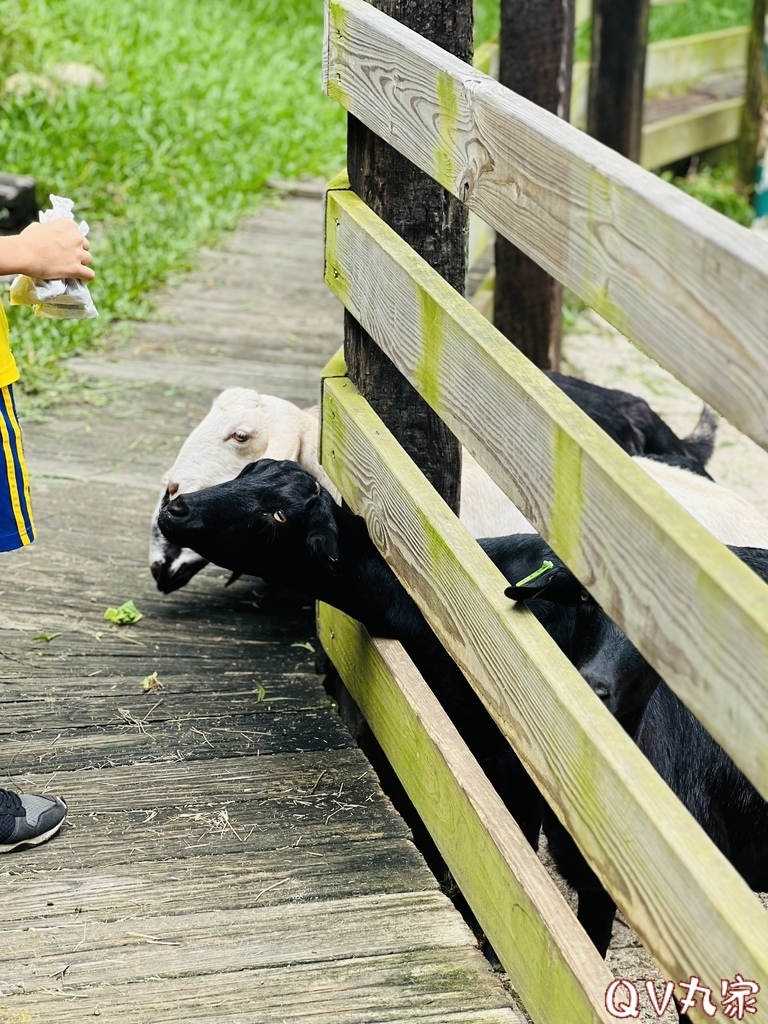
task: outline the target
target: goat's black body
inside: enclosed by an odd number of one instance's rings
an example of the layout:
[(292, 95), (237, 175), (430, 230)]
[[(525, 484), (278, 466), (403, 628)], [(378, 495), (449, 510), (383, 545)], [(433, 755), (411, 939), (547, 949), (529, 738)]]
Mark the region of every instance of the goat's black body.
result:
[[(579, 893), (579, 919), (603, 956), (610, 939), (615, 906), (565, 830), (545, 805), (510, 747), (455, 663), (445, 652), (423, 616), (369, 538), (364, 521), (338, 506), (298, 464), (263, 460), (248, 467), (233, 481), (174, 499), (161, 514), (159, 524), (170, 541), (191, 548), (220, 566), (289, 586), (341, 609), (365, 624), (373, 634), (400, 640), (464, 737), (533, 846), (537, 845), (541, 818), (558, 868)], [(480, 540), (481, 545), (512, 585), (507, 593), (525, 603), (618, 718), (678, 796), (750, 883), (768, 888), (766, 846), (768, 834), (767, 806), (728, 757), (659, 678), (541, 538), (534, 534)], [(754, 549), (733, 549), (764, 578), (768, 580), (768, 553)], [(545, 557), (553, 562), (553, 569), (524, 586), (515, 585), (539, 567)]]
[[(532, 845), (537, 847), (541, 818), (541, 797), (504, 737), (454, 662), (446, 653), (421, 612), (369, 538), (364, 520), (337, 505), (298, 464), (263, 460), (248, 467), (233, 481), (173, 499), (159, 516), (160, 527), (169, 540), (191, 548), (217, 565), (293, 588), (340, 609), (360, 621), (376, 636), (396, 639), (401, 642), (455, 724)], [(271, 514), (278, 509), (288, 520), (279, 526)]]
[(547, 372), (548, 377), (630, 455), (669, 456), (681, 457), (694, 472), (701, 472), (712, 454), (714, 442), (715, 418), (706, 407), (693, 434), (681, 439), (672, 430), (651, 408), (644, 399), (621, 390), (605, 388), (580, 379), (555, 372)]
[[(768, 886), (768, 804), (723, 750), (599, 606), (581, 591), (578, 581), (540, 538), (519, 538), (518, 550), (529, 552), (531, 565), (546, 558), (553, 562), (552, 574), (540, 577), (525, 588), (513, 587), (507, 593), (525, 602), (614, 715), (674, 793), (752, 888), (763, 892)], [(553, 857), (561, 873), (579, 893), (579, 919), (602, 954), (607, 950), (616, 907), (568, 834), (548, 811), (543, 822)], [(768, 550), (731, 546), (731, 550), (763, 579), (768, 582)]]

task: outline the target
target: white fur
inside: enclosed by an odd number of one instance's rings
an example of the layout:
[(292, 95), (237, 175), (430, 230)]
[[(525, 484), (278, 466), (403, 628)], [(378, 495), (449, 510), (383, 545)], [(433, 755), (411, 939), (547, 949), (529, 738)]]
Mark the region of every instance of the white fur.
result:
[(719, 540), (727, 545), (768, 548), (768, 519), (745, 499), (711, 480), (675, 466), (641, 457), (633, 459), (672, 497), (695, 519)]

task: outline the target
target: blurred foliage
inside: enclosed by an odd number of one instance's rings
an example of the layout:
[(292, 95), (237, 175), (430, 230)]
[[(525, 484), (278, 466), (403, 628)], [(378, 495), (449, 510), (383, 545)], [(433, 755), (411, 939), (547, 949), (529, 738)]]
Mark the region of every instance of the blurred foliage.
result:
[(474, 32), (476, 46), (488, 39), (498, 35), (500, 22), (500, 0), (475, 0), (475, 6), (474, 15), (475, 19)]
[(677, 176), (671, 171), (662, 172), (661, 177), (715, 210), (745, 226), (749, 226), (754, 218), (754, 210), (747, 195), (739, 188), (736, 178), (736, 168), (733, 162), (709, 166), (704, 166), (683, 176)]

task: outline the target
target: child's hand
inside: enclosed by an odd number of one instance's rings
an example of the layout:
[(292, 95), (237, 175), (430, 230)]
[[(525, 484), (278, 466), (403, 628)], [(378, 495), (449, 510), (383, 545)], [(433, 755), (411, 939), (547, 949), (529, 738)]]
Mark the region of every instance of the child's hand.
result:
[(10, 272), (24, 274), (33, 278), (43, 279), (76, 278), (87, 281), (93, 279), (95, 275), (88, 265), (92, 259), (88, 239), (79, 234), (74, 220), (63, 218), (43, 223), (33, 223), (23, 230), (19, 235), (5, 241), (14, 243), (14, 266)]

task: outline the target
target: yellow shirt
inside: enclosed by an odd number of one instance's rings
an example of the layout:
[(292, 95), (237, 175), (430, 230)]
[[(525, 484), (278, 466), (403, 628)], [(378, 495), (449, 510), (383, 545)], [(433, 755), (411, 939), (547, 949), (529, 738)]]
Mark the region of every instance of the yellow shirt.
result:
[(19, 379), (19, 373), (10, 348), (9, 331), (6, 317), (1, 301), (0, 303), (0, 388), (4, 387), (14, 382)]

